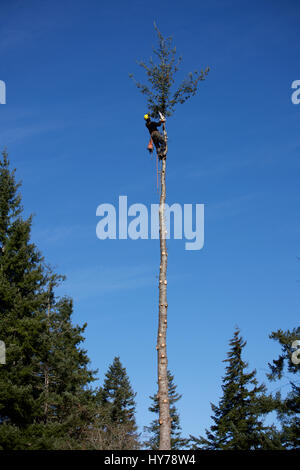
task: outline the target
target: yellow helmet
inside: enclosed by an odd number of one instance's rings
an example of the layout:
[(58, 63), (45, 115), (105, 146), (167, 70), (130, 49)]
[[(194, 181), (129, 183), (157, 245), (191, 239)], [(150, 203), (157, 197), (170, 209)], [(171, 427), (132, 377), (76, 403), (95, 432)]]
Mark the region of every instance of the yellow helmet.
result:
[(148, 120), (149, 119), (149, 115), (147, 114), (145, 114), (144, 117), (145, 120)]

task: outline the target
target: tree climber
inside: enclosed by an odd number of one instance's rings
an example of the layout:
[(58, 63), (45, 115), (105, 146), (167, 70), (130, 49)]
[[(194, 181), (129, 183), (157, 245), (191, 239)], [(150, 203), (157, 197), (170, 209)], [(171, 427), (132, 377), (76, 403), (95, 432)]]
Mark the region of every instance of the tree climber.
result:
[(165, 120), (161, 114), (161, 118), (159, 122), (151, 121), (149, 114), (145, 114), (144, 117), (146, 124), (145, 124), (155, 145), (158, 157), (161, 159), (164, 157), (164, 154), (166, 147), (165, 139), (164, 138), (157, 129)]

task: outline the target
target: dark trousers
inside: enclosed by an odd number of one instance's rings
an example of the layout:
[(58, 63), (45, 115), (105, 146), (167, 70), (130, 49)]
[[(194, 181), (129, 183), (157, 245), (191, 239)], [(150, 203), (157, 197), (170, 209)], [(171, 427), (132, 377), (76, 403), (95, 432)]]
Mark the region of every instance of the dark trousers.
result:
[(162, 156), (163, 152), (165, 151), (166, 147), (165, 141), (162, 135), (158, 131), (154, 131), (151, 133), (151, 137), (155, 145), (157, 152), (158, 156)]

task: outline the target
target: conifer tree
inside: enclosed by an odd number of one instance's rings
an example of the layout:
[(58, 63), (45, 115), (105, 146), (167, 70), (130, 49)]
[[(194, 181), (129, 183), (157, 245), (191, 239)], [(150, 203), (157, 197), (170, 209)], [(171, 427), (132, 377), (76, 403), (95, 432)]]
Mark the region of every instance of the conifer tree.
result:
[[(135, 419), (135, 410), (136, 406), (135, 399), (136, 395), (131, 386), (126, 370), (122, 365), (119, 356), (115, 357), (106, 374), (103, 386), (99, 392), (101, 407), (100, 413), (104, 428), (109, 435), (106, 439), (111, 442), (113, 439), (113, 433), (117, 438), (119, 447), (118, 450), (131, 449), (139, 447), (136, 422)], [(119, 438), (121, 433), (123, 437), (122, 443)]]
[(191, 435), (191, 447), (195, 449), (199, 448), (207, 450), (253, 450), (257, 449), (270, 448), (269, 442), (276, 431), (271, 427), (265, 427), (263, 424), (262, 415), (266, 410), (263, 405), (263, 400), (266, 389), (265, 385), (259, 385), (255, 377), (256, 370), (248, 373), (244, 370), (249, 366), (242, 358), (242, 353), (246, 343), (242, 338), (238, 329), (236, 329), (233, 337), (230, 342), (230, 349), (224, 362), (228, 363), (223, 381), (222, 388), (223, 394), (218, 405), (210, 404), (214, 413), (212, 417), (214, 423), (209, 430), (206, 430), (206, 437), (197, 438)]
[(293, 343), (300, 340), (300, 326), (290, 331), (279, 330), (271, 333), (270, 338), (278, 342), (281, 347), (281, 353), (277, 359), (273, 360), (273, 364), (269, 364), (270, 370), (268, 377), (271, 381), (279, 380), (283, 378), (286, 372), (295, 375), (295, 380), (290, 380), (291, 389), (284, 398), (279, 391), (274, 398), (274, 406), (281, 424), (280, 438), (283, 447), (287, 449), (300, 449), (300, 385), (296, 378), (300, 376), (300, 362), (299, 364), (300, 353), (293, 350)]
[[(174, 89), (175, 80), (182, 58), (176, 58), (176, 48), (172, 46), (172, 37), (165, 39), (155, 24), (154, 25), (158, 38), (158, 46), (153, 50), (156, 60), (150, 58), (149, 65), (142, 61), (137, 62), (145, 71), (149, 83), (145, 84), (135, 80), (134, 76), (130, 74), (141, 93), (145, 95), (147, 99), (148, 113), (155, 118), (159, 117), (160, 113), (165, 117), (169, 117), (174, 113), (176, 105), (184, 102), (197, 93), (199, 82), (204, 80), (209, 71), (209, 67), (199, 72), (190, 73), (178, 87)], [(161, 180), (161, 185), (159, 212), (160, 258), (159, 281), (159, 308), (158, 331), (156, 349), (157, 349), (158, 391), (160, 435), (160, 442), (159, 449), (166, 450), (171, 449), (171, 431), (170, 406), (168, 398), (167, 355), (167, 311), (168, 307), (167, 296), (167, 256), (165, 212), (166, 190), (166, 160), (168, 152), (168, 138), (165, 121), (163, 127), (165, 147), (160, 174)]]
[(95, 399), (87, 388), (92, 379), (92, 372), (87, 370), (88, 359), (85, 352), (79, 348), (85, 327), (73, 327), (71, 323), (72, 303), (70, 299), (55, 300), (53, 289), (61, 277), (50, 272), (37, 248), (30, 240), (32, 217), (23, 220), (22, 215), (21, 196), (19, 192), (20, 184), (15, 181), (15, 170), (10, 169), (7, 152), (3, 151), (0, 165), (0, 337), (6, 346), (6, 364), (0, 366), (0, 449), (46, 449), (60, 447), (67, 442), (78, 442), (80, 429), (87, 420), (80, 420), (80, 410), (84, 409), (86, 414)]
[(93, 420), (96, 407), (96, 397), (90, 386), (93, 381), (95, 372), (88, 369), (89, 361), (86, 351), (82, 349), (80, 345), (84, 340), (83, 334), (87, 325), (79, 326), (73, 326), (71, 318), (73, 313), (73, 300), (66, 297), (56, 299), (53, 290), (56, 285), (61, 281), (61, 276), (53, 275), (49, 278), (48, 297), (48, 303), (44, 319), (45, 327), (42, 339), (42, 348), (40, 352), (40, 367), (39, 374), (42, 380), (42, 387), (39, 400), (43, 415), (41, 422), (46, 426), (55, 427), (57, 435), (54, 446), (62, 448), (80, 448), (86, 428)]
[[(174, 382), (174, 377), (169, 370), (168, 372), (169, 400), (170, 405), (171, 427), (171, 449), (175, 450), (187, 448), (188, 440), (181, 437), (181, 432), (180, 417), (175, 403), (183, 397), (176, 391), (177, 387)], [(156, 450), (159, 449), (159, 432), (160, 428), (158, 414), (159, 416), (159, 405), (157, 395), (151, 396), (152, 404), (148, 409), (157, 416), (151, 423), (150, 426), (144, 427), (144, 431), (150, 435), (147, 441), (144, 442), (144, 445), (152, 450)]]
[(21, 197), (18, 191), (20, 184), (15, 182), (15, 170), (10, 171), (8, 156), (4, 150), (0, 164), (0, 260), (0, 293), (1, 339), (6, 343), (6, 364), (0, 368), (0, 445), (6, 446), (5, 442), (13, 444), (19, 429), (23, 428), (40, 416), (40, 410), (36, 400), (39, 395), (36, 393), (40, 380), (36, 375), (37, 357), (41, 344), (41, 336), (43, 331), (42, 312), (46, 302), (45, 289), (47, 279), (44, 273), (43, 258), (34, 245), (30, 241), (31, 216), (26, 221), (21, 218), (22, 209), (21, 202)]

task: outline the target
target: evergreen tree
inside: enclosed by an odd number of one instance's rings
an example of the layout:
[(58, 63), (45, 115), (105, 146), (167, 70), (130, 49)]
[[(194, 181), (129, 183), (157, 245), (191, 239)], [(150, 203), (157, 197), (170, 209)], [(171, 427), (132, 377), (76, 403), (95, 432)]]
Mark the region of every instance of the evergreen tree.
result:
[[(153, 49), (155, 60), (151, 57), (148, 65), (142, 61), (138, 62), (146, 74), (147, 84), (136, 81), (132, 74), (130, 76), (142, 94), (146, 96), (148, 109), (154, 118), (160, 117), (163, 127), (163, 138), (165, 145), (161, 157), (160, 186), (159, 225), (160, 247), (159, 290), (159, 310), (157, 344), (156, 343), (158, 368), (158, 399), (159, 409), (160, 439), (159, 450), (167, 450), (171, 449), (171, 427), (170, 404), (168, 398), (168, 385), (167, 336), (167, 311), (168, 307), (167, 296), (167, 250), (166, 237), (167, 229), (165, 219), (166, 185), (166, 160), (168, 152), (168, 137), (166, 128), (165, 117), (170, 116), (174, 113), (176, 105), (184, 102), (196, 94), (200, 81), (204, 81), (209, 71), (209, 67), (199, 72), (189, 73), (187, 78), (174, 89), (175, 80), (182, 58), (176, 58), (176, 48), (172, 46), (172, 37), (165, 39), (155, 24), (154, 25), (158, 38), (158, 47)], [(163, 114), (163, 120), (159, 115)]]
[[(178, 411), (175, 405), (176, 402), (181, 399), (182, 395), (178, 394), (176, 390), (177, 388), (174, 382), (174, 377), (169, 370), (168, 373), (169, 395), (170, 410), (171, 422), (171, 449), (175, 450), (187, 448), (188, 440), (181, 437), (181, 432), (180, 419)], [(159, 413), (159, 405), (157, 395), (151, 396), (152, 404), (148, 410), (158, 416), (151, 422), (150, 426), (144, 427), (144, 431), (150, 434), (150, 438), (144, 442), (144, 445), (152, 450), (156, 450), (159, 449), (159, 434), (160, 428), (158, 415)]]
[[(126, 370), (122, 365), (119, 357), (115, 357), (106, 374), (103, 386), (99, 392), (101, 407), (100, 413), (104, 431), (109, 435), (105, 438), (111, 442), (114, 433), (117, 437), (118, 447), (119, 450), (126, 449), (131, 449), (139, 447), (135, 417), (135, 409), (136, 405), (135, 400), (136, 395), (131, 386)], [(119, 438), (121, 433), (123, 437), (122, 443)]]
[[(282, 426), (280, 434), (282, 446), (287, 449), (300, 449), (300, 386), (295, 379), (290, 381), (291, 389), (284, 399), (279, 391), (274, 398), (274, 403), (277, 414)], [(267, 377), (272, 381), (279, 380), (283, 378), (286, 372), (294, 375), (299, 378), (300, 370), (300, 366), (299, 361), (300, 353), (296, 354), (292, 346), (294, 342), (300, 340), (300, 326), (290, 331), (279, 330), (271, 334), (270, 338), (278, 341), (281, 347), (281, 353), (277, 359), (273, 360), (273, 363), (269, 365), (271, 373)]]
[(206, 437), (197, 438), (191, 435), (191, 444), (192, 448), (199, 448), (209, 450), (249, 450), (266, 448), (270, 448), (269, 443), (272, 437), (275, 433), (275, 429), (268, 427), (264, 427), (261, 417), (262, 413), (267, 412), (264, 408), (264, 395), (267, 388), (263, 385), (259, 385), (255, 377), (256, 371), (246, 373), (247, 363), (242, 360), (242, 353), (243, 349), (246, 344), (243, 340), (237, 328), (230, 342), (231, 347), (226, 359), (223, 361), (228, 363), (222, 386), (223, 394), (218, 406), (211, 404), (212, 410), (214, 414), (212, 417), (214, 423), (209, 430), (206, 430)]
[(56, 299), (53, 292), (54, 287), (61, 280), (61, 276), (51, 275), (49, 282), (48, 295), (48, 303), (44, 319), (45, 327), (42, 339), (42, 348), (40, 352), (39, 374), (42, 380), (41, 393), (39, 397), (40, 406), (43, 411), (41, 422), (47, 426), (55, 427), (57, 435), (55, 441), (55, 447), (76, 448), (81, 446), (86, 426), (93, 422), (96, 403), (96, 398), (89, 385), (94, 379), (95, 371), (91, 371), (87, 368), (90, 361), (85, 351), (80, 346), (84, 339), (83, 334), (87, 325), (79, 326), (73, 326), (71, 319), (73, 311), (73, 301), (66, 297)]
[(0, 295), (1, 339), (6, 343), (6, 365), (0, 368), (0, 435), (0, 446), (13, 445), (19, 429), (24, 428), (30, 422), (40, 416), (40, 410), (37, 403), (39, 379), (36, 374), (37, 357), (41, 344), (43, 310), (46, 300), (44, 289), (47, 281), (44, 271), (43, 258), (34, 245), (30, 241), (31, 216), (26, 221), (21, 218), (22, 209), (21, 202), (21, 197), (18, 192), (20, 184), (15, 182), (15, 170), (10, 171), (7, 153), (3, 151), (0, 163), (0, 242), (1, 246), (0, 269)]
[[(85, 352), (78, 347), (85, 327), (73, 327), (71, 323), (72, 303), (69, 299), (55, 300), (53, 289), (61, 277), (50, 272), (42, 256), (30, 239), (32, 217), (23, 221), (22, 215), (21, 197), (19, 193), (20, 184), (15, 182), (15, 170), (10, 170), (7, 153), (3, 151), (0, 163), (0, 313), (1, 324), (0, 337), (6, 344), (6, 364), (0, 366), (0, 449), (55, 448), (65, 444), (69, 446), (78, 439), (80, 415), (80, 410), (84, 409), (85, 415), (94, 402), (91, 391), (86, 390), (92, 379), (92, 373), (87, 370), (88, 359)], [(81, 423), (86, 423), (86, 418)]]

